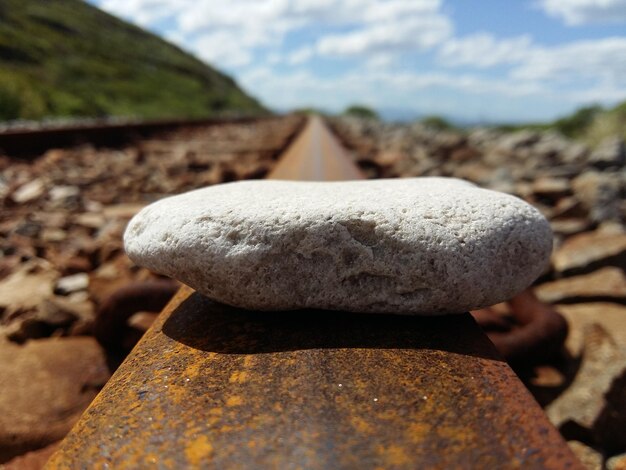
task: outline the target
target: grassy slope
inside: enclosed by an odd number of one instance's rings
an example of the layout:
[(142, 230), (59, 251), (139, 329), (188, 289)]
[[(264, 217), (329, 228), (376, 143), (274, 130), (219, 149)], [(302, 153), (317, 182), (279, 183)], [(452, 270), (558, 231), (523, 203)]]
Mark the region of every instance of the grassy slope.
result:
[(163, 117), (199, 117), (229, 111), (255, 114), (264, 110), (259, 103), (242, 92), (231, 78), (221, 73), (154, 35), (105, 13), (80, 0), (0, 0), (0, 119), (26, 118), (33, 119), (51, 116), (133, 116), (150, 118)]
[(553, 130), (557, 131), (568, 137), (584, 141), (592, 145), (596, 145), (603, 139), (607, 137), (617, 135), (626, 139), (626, 101), (612, 108), (605, 109), (599, 106), (591, 106), (582, 108), (569, 115), (556, 120), (554, 122), (508, 126), (501, 126), (502, 129), (511, 131), (520, 129)]

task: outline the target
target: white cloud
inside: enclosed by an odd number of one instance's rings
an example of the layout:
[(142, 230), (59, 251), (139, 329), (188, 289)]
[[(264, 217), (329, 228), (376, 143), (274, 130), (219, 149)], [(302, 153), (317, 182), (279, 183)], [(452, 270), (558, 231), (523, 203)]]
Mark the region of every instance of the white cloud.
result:
[(439, 50), (439, 59), (444, 65), (483, 68), (506, 65), (510, 69), (501, 82), (511, 87), (532, 91), (551, 90), (556, 95), (569, 97), (572, 102), (600, 101), (605, 102), (616, 101), (626, 96), (626, 37), (617, 37), (571, 42), (556, 46), (542, 46), (534, 44), (529, 35), (499, 40), (487, 33), (480, 33), (471, 36), (446, 41)]
[(626, 22), (626, 0), (539, 0), (538, 5), (542, 10), (549, 15), (560, 19), (568, 25), (578, 25), (594, 23), (605, 23)]
[(312, 47), (306, 46), (296, 50), (288, 55), (286, 59), (287, 63), (291, 65), (296, 65), (304, 63), (310, 60), (314, 56), (314, 51)]
[[(486, 31), (455, 37), (453, 24), (441, 0), (231, 0), (224, 2), (213, 0), (89, 0), (116, 14), (147, 27), (164, 31), (168, 39), (220, 68), (226, 68), (249, 90), (271, 106), (282, 108), (309, 105), (338, 109), (354, 101), (377, 107), (403, 106), (419, 97), (422, 103), (433, 103), (429, 112), (444, 112), (436, 104), (441, 100), (489, 101), (491, 106), (498, 98), (507, 97), (498, 106), (505, 112), (509, 101), (519, 100), (522, 110), (526, 99), (573, 105), (594, 101), (612, 102), (626, 98), (626, 36), (570, 42), (555, 46), (541, 45), (541, 31), (501, 39)], [(547, 13), (560, 18), (568, 24), (582, 24), (626, 20), (626, 0), (532, 0)], [(341, 72), (347, 66), (326, 58), (349, 58), (350, 72)], [(324, 67), (322, 71), (309, 71), (314, 57)]]
[(170, 0), (103, 0), (98, 3), (101, 8), (115, 15), (118, 15), (128, 19), (142, 26), (146, 27), (162, 19), (170, 16), (180, 11), (188, 2), (184, 0), (177, 2)]
[(327, 35), (321, 38), (317, 44), (317, 50), (321, 55), (341, 56), (368, 55), (374, 53), (385, 53), (394, 54), (403, 52), (423, 50), (434, 46), (441, 42), (451, 34), (452, 28), (450, 21), (444, 16), (435, 14), (420, 16), (399, 17), (392, 21), (373, 22), (348, 33)]
[(603, 39), (571, 42), (560, 46), (535, 48), (521, 64), (512, 70), (512, 77), (523, 80), (540, 80), (554, 82), (560, 82), (586, 79), (610, 83), (619, 83), (626, 84), (626, 37), (615, 37)]
[(611, 105), (620, 101), (623, 101), (626, 96), (626, 85), (620, 85), (605, 83), (601, 83), (590, 88), (586, 88), (581, 90), (576, 90), (567, 94), (567, 96), (571, 102), (579, 104), (599, 103)]
[(526, 59), (533, 50), (531, 37), (526, 35), (505, 39), (497, 39), (489, 33), (482, 32), (461, 38), (446, 41), (439, 50), (439, 57), (444, 65), (453, 66), (470, 66), (482, 68), (503, 64), (517, 63)]
[(515, 98), (528, 96), (549, 95), (551, 91), (536, 83), (504, 81), (482, 76), (467, 74), (399, 72), (369, 70), (367, 74), (360, 70), (333, 77), (318, 75), (306, 70), (299, 70), (284, 74), (277, 74), (269, 67), (254, 67), (243, 72), (239, 78), (244, 87), (255, 90), (263, 101), (279, 108), (292, 108), (313, 105), (334, 110), (338, 110), (353, 102), (361, 102), (375, 107), (408, 106), (407, 100), (419, 93), (427, 94), (435, 89), (466, 92), (485, 95), (496, 95)]
[(193, 50), (204, 60), (210, 63), (216, 63), (226, 67), (236, 67), (248, 64), (252, 61), (253, 56), (250, 50), (244, 44), (233, 39), (232, 35), (226, 32), (221, 31), (211, 34), (202, 35), (193, 42)]
[(283, 54), (281, 60), (293, 66), (307, 61), (315, 54), (342, 56), (382, 53), (395, 54), (410, 50), (419, 50), (436, 45), (451, 34), (452, 26), (449, 19), (441, 12), (442, 0), (235, 0), (224, 2), (208, 0), (99, 0), (104, 9), (149, 27), (160, 21), (167, 21), (170, 37), (176, 38), (178, 45), (184, 40), (189, 44), (188, 48), (205, 59), (215, 61), (219, 66), (236, 67), (249, 64), (257, 49), (281, 46), (288, 33), (304, 28), (326, 30), (313, 40), (314, 44), (302, 45), (301, 49)]

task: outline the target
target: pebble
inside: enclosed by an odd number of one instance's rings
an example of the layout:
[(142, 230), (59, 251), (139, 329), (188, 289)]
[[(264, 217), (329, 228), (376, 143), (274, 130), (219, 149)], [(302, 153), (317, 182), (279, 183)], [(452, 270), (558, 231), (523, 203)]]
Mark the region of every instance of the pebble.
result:
[(55, 293), (62, 295), (66, 295), (75, 292), (82, 291), (87, 289), (89, 285), (89, 278), (88, 274), (84, 273), (79, 273), (61, 278), (56, 282), (55, 289)]
[(13, 201), (19, 204), (25, 203), (33, 200), (38, 198), (43, 195), (45, 191), (45, 187), (44, 182), (40, 179), (35, 179), (21, 186), (16, 190), (13, 193), (11, 197)]
[(536, 209), (516, 197), (480, 188), (468, 182), (452, 178), (409, 178), (405, 179), (323, 183), (270, 181), (250, 181), (218, 185), (161, 200), (145, 208), (131, 220), (125, 234), (125, 248), (131, 259), (138, 264), (181, 281), (214, 300), (244, 308), (264, 310), (287, 310), (303, 308), (319, 308), (363, 312), (413, 314), (457, 313), (494, 304), (506, 300), (530, 285), (546, 268), (552, 245), (552, 235), (548, 223)]

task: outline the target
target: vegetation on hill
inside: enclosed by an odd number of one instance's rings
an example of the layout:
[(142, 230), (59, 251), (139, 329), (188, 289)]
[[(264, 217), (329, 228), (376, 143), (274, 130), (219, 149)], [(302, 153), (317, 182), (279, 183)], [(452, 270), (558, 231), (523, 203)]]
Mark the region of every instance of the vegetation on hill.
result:
[(455, 126), (443, 117), (436, 115), (432, 115), (422, 118), (419, 122), (428, 127), (437, 130), (450, 130), (455, 129)]
[(626, 101), (612, 108), (604, 108), (598, 105), (594, 105), (581, 108), (570, 115), (558, 119), (552, 122), (546, 123), (529, 124), (510, 126), (500, 126), (499, 128), (509, 131), (522, 129), (551, 130), (559, 132), (568, 137), (584, 141), (592, 145), (596, 145), (606, 137), (617, 135), (626, 139)]
[(263, 107), (254, 99), (245, 94), (232, 79), (156, 36), (110, 15), (80, 0), (0, 0), (0, 119), (35, 119), (60, 116), (121, 116), (151, 118), (178, 117), (201, 117), (231, 112), (249, 114), (263, 112)]
[(379, 117), (376, 111), (366, 106), (362, 105), (355, 104), (348, 107), (343, 111), (343, 115), (356, 117), (370, 119), (378, 120)]
[(296, 114), (310, 115), (329, 116), (330, 114), (329, 112), (320, 108), (312, 107), (299, 107), (301, 108), (296, 108), (290, 111)]

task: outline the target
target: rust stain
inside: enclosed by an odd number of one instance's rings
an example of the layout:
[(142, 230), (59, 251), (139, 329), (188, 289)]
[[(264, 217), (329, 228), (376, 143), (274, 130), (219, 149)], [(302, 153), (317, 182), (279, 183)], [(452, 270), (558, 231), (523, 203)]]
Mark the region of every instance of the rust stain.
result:
[(213, 452), (213, 447), (206, 436), (202, 435), (195, 439), (188, 444), (185, 449), (185, 454), (188, 461), (192, 466), (196, 467), (203, 461), (209, 458)]
[(243, 400), (242, 397), (234, 395), (235, 396), (231, 396), (226, 399), (226, 406), (231, 407), (241, 406), (243, 404)]
[(432, 432), (432, 428), (429, 424), (417, 422), (409, 424), (407, 428), (408, 435), (412, 442), (417, 443), (423, 442), (428, 433)]
[(253, 355), (245, 355), (243, 361), (243, 367), (247, 368), (251, 368), (254, 367), (255, 359)]
[[(395, 317), (318, 311), (253, 314), (217, 304), (184, 288), (99, 395), (50, 461), (49, 468), (73, 468), (78, 461), (113, 468), (135, 468), (145, 466), (144, 455), (155, 455), (167, 469), (191, 466), (190, 455), (197, 456), (211, 448), (210, 458), (200, 458), (202, 466), (221, 469), (253, 467), (354, 468), (442, 468), (459, 467), (504, 468), (581, 468), (567, 446), (505, 362), (501, 361), (469, 314), (446, 318)], [(238, 332), (232, 337), (206, 335), (206, 331), (228, 331), (233, 324), (245, 324), (252, 346)]]
[(247, 375), (246, 371), (236, 371), (231, 374), (229, 381), (231, 383), (237, 383), (241, 384), (247, 381)]
[(371, 424), (367, 420), (359, 416), (355, 416), (350, 419), (352, 425), (358, 433), (363, 434), (373, 434), (374, 430)]
[(410, 458), (403, 447), (396, 445), (389, 445), (388, 447), (378, 446), (377, 451), (382, 457), (385, 463), (387, 468), (405, 467), (412, 463)]

